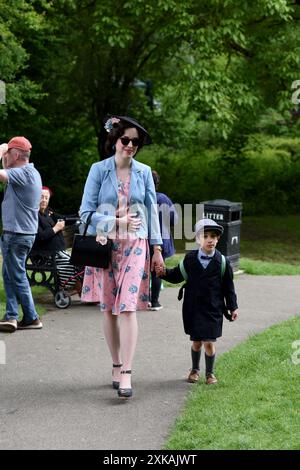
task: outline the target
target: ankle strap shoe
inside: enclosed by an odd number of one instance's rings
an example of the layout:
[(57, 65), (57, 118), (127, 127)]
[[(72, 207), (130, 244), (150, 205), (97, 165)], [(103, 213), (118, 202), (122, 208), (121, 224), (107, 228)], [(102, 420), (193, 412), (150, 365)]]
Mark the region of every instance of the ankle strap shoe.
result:
[[(133, 391), (132, 393), (132, 388), (119, 388), (118, 391), (118, 396), (121, 398), (128, 398), (132, 397)], [(131, 370), (123, 370), (122, 369), (121, 374), (131, 374)]]

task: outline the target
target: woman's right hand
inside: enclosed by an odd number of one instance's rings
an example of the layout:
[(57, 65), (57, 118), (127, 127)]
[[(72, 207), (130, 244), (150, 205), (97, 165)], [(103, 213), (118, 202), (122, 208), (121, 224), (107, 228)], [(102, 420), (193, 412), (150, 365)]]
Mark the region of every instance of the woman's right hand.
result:
[(117, 219), (118, 221), (119, 228), (123, 231), (135, 232), (140, 229), (141, 224), (141, 220), (138, 216), (137, 218), (137, 213), (129, 213), (124, 216)]

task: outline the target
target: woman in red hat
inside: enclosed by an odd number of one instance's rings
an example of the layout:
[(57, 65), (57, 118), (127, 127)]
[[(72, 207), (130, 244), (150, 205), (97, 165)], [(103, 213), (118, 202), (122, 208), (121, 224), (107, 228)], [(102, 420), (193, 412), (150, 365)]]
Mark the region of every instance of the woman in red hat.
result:
[(66, 245), (63, 233), (66, 223), (62, 216), (54, 212), (49, 206), (50, 197), (52, 196), (52, 192), (49, 187), (43, 186), (38, 216), (38, 232), (32, 249), (36, 251), (48, 251), (56, 253), (56, 262), (59, 280), (61, 286), (66, 285), (66, 288), (73, 288), (81, 296), (82, 282), (77, 274), (82, 270), (72, 265), (70, 261), (70, 255), (66, 250)]

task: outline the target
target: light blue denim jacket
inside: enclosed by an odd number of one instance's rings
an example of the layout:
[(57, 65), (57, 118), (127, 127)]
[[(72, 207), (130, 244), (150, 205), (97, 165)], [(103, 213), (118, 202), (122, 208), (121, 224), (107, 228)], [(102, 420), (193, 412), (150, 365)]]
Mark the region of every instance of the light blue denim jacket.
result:
[[(80, 211), (81, 218), (86, 221), (88, 216), (91, 211), (95, 211), (88, 228), (88, 233), (93, 236), (97, 233), (108, 234), (115, 228), (116, 214), (116, 210), (118, 206), (118, 187), (116, 169), (114, 155), (111, 158), (92, 164), (85, 186)], [(148, 238), (151, 245), (157, 244), (162, 245), (157, 208), (156, 194), (154, 184), (150, 167), (133, 159), (132, 160), (129, 199), (130, 212), (138, 212), (138, 216), (142, 219), (140, 228), (136, 233), (137, 238)]]

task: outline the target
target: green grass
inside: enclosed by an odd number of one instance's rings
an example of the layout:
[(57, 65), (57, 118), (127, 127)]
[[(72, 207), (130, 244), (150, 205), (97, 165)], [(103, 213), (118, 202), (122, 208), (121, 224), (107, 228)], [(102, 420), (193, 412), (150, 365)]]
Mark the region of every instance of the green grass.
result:
[[(275, 216), (243, 217), (241, 228), (241, 244), (240, 248), (241, 254), (240, 267), (246, 274), (261, 275), (300, 275), (300, 216), (294, 215), (287, 216)], [(175, 245), (178, 253), (166, 261), (167, 267), (175, 267), (184, 256), (184, 250), (185, 240), (175, 240)], [(49, 292), (44, 288), (35, 286), (32, 290), (35, 300), (42, 302), (49, 297)], [(0, 276), (0, 318), (3, 316), (5, 305), (5, 296), (2, 283), (2, 277)], [(45, 314), (45, 308), (37, 303), (37, 308), (40, 315)], [(164, 281), (164, 286), (177, 287)]]
[(299, 362), (299, 354), (292, 346), (293, 342), (300, 339), (300, 316), (268, 329), (262, 333), (254, 336), (220, 357), (216, 364), (216, 374), (220, 380), (215, 386), (207, 386), (203, 382), (193, 385), (183, 412), (176, 422), (165, 446), (169, 450), (185, 449), (194, 450), (206, 449), (243, 450), (272, 450), (276, 449), (285, 450), (300, 449), (300, 411), (299, 390), (300, 364), (293, 363), (292, 356)]
[(242, 222), (241, 229), (241, 256), (247, 258), (263, 261), (296, 265), (300, 265), (300, 216), (296, 215), (291, 215), (287, 216), (275, 216), (245, 217)]
[(244, 271), (245, 273), (255, 275), (300, 275), (300, 265), (296, 265), (284, 263), (275, 263), (264, 261), (259, 261), (247, 258), (242, 258), (240, 261), (240, 269)]
[[(293, 215), (287, 216), (275, 216), (245, 217), (242, 219), (240, 252), (241, 254), (240, 263), (240, 267), (246, 274), (261, 275), (300, 275), (300, 216)], [(176, 240), (175, 244), (177, 251), (177, 255), (168, 260), (167, 267), (174, 267), (184, 255), (184, 240)]]
[[(6, 298), (5, 293), (3, 286), (3, 280), (1, 275), (0, 278), (0, 319), (2, 319), (5, 313)], [(40, 298), (42, 299), (44, 298), (46, 293), (47, 293), (47, 289), (46, 289), (42, 287), (33, 287), (32, 290), (33, 296), (35, 300)], [(38, 303), (34, 302), (38, 313), (40, 317), (45, 313), (47, 312), (46, 308)], [(19, 307), (19, 317), (21, 320), (23, 315), (22, 312), (21, 307)]]
[[(275, 263), (264, 261), (260, 261), (252, 259), (246, 258), (240, 258), (240, 269), (245, 273), (255, 275), (300, 275), (300, 265), (292, 265), (285, 263)], [(180, 254), (177, 254), (170, 258), (166, 260), (166, 266), (169, 268), (175, 267), (184, 256), (184, 252)], [(164, 285), (168, 287), (174, 287), (174, 285), (164, 281)]]
[[(241, 232), (241, 240), (240, 247), (241, 257), (270, 262), (293, 264), (300, 264), (300, 215), (289, 215), (287, 216), (248, 216), (242, 217)], [(175, 240), (176, 252), (184, 252), (186, 240)], [(187, 225), (193, 227), (192, 222)]]

